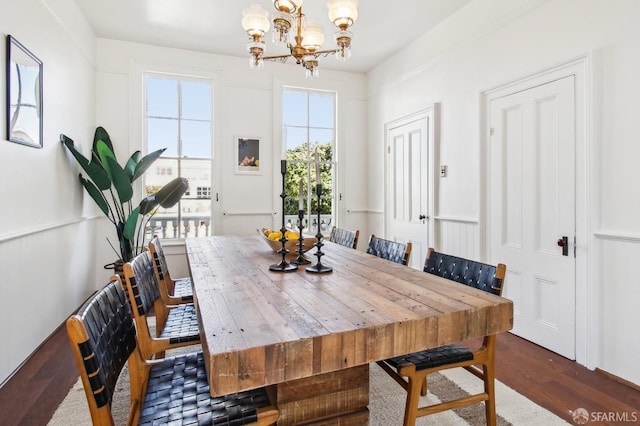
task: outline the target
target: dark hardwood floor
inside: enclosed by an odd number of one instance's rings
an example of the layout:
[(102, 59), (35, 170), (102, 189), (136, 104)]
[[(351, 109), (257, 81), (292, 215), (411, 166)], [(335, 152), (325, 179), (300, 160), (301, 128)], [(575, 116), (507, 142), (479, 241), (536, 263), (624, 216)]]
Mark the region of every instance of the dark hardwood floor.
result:
[[(633, 422), (608, 421), (591, 422), (587, 425), (604, 424), (640, 424), (640, 391), (613, 380), (603, 373), (590, 371), (583, 367), (536, 345), (508, 333), (498, 336), (496, 371), (497, 379), (573, 424), (571, 411), (581, 407), (590, 412), (615, 413), (626, 413), (628, 419), (638, 418)], [(0, 425), (45, 425), (78, 377), (76, 367), (64, 327), (60, 327), (0, 389)]]

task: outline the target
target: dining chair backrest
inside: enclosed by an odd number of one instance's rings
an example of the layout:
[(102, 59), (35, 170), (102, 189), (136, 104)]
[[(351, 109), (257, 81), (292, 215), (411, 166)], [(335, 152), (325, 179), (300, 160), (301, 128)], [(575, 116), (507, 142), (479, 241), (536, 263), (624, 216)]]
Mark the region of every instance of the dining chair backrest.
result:
[(432, 274), (494, 294), (501, 295), (506, 271), (506, 266), (500, 263), (496, 265), (491, 265), (472, 260), (437, 252), (433, 248), (429, 248), (423, 270), (428, 273)]
[(329, 241), (339, 244), (343, 246), (350, 247), (356, 250), (359, 236), (359, 230), (347, 230), (339, 228), (334, 226), (331, 231), (329, 238)]
[(150, 312), (157, 300), (161, 300), (160, 292), (153, 265), (149, 251), (144, 251), (136, 256), (129, 262), (125, 266), (125, 278), (131, 285), (132, 294), (135, 301), (134, 308), (139, 316), (146, 316)]
[(117, 380), (125, 364), (132, 356), (136, 350), (136, 332), (129, 304), (120, 282), (116, 279), (101, 289), (80, 308), (77, 314), (71, 316), (66, 323), (68, 333), (74, 355), (80, 374), (89, 406), (93, 424), (113, 424), (111, 406)]
[(404, 265), (408, 264), (410, 257), (412, 246), (411, 242), (403, 243), (384, 239), (377, 237), (372, 233), (367, 249), (367, 253), (368, 253), (387, 260)]
[(167, 305), (173, 305), (181, 303), (193, 302), (193, 293), (191, 287), (191, 278), (182, 278), (178, 280), (173, 279), (168, 268), (165, 255), (159, 238), (155, 235), (149, 243), (148, 248), (153, 262), (154, 270), (159, 286), (159, 290), (164, 303)]

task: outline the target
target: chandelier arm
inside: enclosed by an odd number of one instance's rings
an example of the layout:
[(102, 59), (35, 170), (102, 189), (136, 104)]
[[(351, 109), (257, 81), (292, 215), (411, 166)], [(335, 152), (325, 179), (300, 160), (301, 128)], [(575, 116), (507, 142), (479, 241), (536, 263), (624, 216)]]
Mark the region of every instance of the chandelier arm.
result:
[[(326, 56), (337, 53), (339, 49), (333, 49), (331, 50), (326, 50), (316, 51), (312, 53), (310, 52), (303, 55), (305, 57), (310, 57), (317, 58), (322, 56)], [(275, 55), (269, 56), (263, 56), (262, 59), (265, 60), (276, 60), (287, 59), (291, 57), (295, 59), (294, 55), (290, 54)]]
[(282, 55), (264, 56), (261, 58), (264, 60), (276, 60), (285, 59), (285, 60), (291, 57), (293, 57), (293, 55), (289, 54), (284, 54)]

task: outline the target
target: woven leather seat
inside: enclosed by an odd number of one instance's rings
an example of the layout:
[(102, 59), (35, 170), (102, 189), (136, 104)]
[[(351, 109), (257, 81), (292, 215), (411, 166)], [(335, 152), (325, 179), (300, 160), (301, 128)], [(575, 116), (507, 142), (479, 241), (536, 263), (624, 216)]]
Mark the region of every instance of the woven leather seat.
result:
[(445, 346), (396, 357), (384, 361), (395, 368), (408, 364), (415, 364), (416, 370), (420, 370), (437, 367), (448, 364), (464, 361), (468, 361), (473, 359), (473, 354), (471, 350), (465, 346), (458, 344), (454, 344)]
[(151, 240), (148, 247), (153, 261), (154, 268), (159, 286), (160, 293), (163, 301), (166, 305), (172, 305), (193, 302), (193, 297), (192, 282), (190, 277), (175, 279), (171, 278), (162, 246), (158, 237), (154, 236)]
[(377, 237), (373, 234), (372, 234), (368, 243), (367, 252), (368, 253), (387, 260), (404, 265), (408, 264), (411, 252), (412, 246), (411, 242), (403, 243), (384, 239)]
[(358, 240), (359, 236), (359, 230), (347, 230), (339, 228), (334, 226), (331, 231), (329, 237), (329, 241), (339, 244), (343, 246), (350, 247), (354, 249), (357, 249)]
[[(199, 326), (195, 308), (192, 303), (177, 305), (168, 307), (164, 304), (160, 295), (159, 286), (149, 251), (144, 251), (129, 262), (125, 263), (124, 268), (125, 283), (130, 302), (133, 309), (133, 314), (137, 328), (138, 338), (141, 351), (144, 357), (149, 360), (155, 353), (157, 357), (162, 357), (165, 350), (181, 346), (200, 343)], [(156, 322), (156, 337), (151, 336), (147, 317), (153, 308), (155, 314)]]
[(130, 307), (120, 283), (116, 280), (104, 287), (80, 308), (79, 312), (67, 319), (67, 328), (72, 348), (84, 387), (93, 424), (114, 425), (114, 420), (111, 413), (111, 405), (117, 379), (127, 361), (129, 365), (131, 401), (128, 424), (154, 425), (179, 424), (233, 425), (256, 424), (263, 425), (274, 424), (280, 415), (277, 408), (270, 403), (270, 394), (265, 387), (231, 395), (211, 398), (209, 390), (202, 352), (149, 361), (143, 359), (136, 344), (136, 331)]
[[(459, 344), (453, 344), (379, 361), (378, 364), (407, 391), (407, 396), (403, 425), (415, 425), (416, 418), (427, 415), (484, 401), (487, 425), (496, 425), (494, 380), (495, 376), (495, 353), (496, 335), (484, 337), (481, 347), (475, 350)], [(503, 263), (495, 266), (436, 252), (430, 247), (425, 262), (424, 271), (462, 284), (471, 286), (500, 296), (507, 268)], [(419, 397), (427, 395), (427, 376), (433, 372), (458, 367), (463, 367), (484, 381), (483, 392), (458, 399), (427, 406), (419, 407)]]

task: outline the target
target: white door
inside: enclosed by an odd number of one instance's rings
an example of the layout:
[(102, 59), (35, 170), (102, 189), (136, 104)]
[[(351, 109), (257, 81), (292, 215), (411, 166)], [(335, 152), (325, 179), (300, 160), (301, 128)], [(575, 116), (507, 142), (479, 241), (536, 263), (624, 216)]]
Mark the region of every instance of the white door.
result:
[(433, 125), (431, 112), (387, 125), (387, 206), (386, 210), (387, 218), (387, 238), (392, 240), (412, 243), (412, 250), (409, 261), (409, 266), (416, 269), (422, 269), (429, 244), (429, 180), (429, 155), (430, 133), (429, 126)]
[(574, 249), (575, 227), (575, 122), (574, 76), (569, 76), (558, 80), (493, 100), (490, 104), (490, 233), (491, 263), (506, 263), (507, 273), (503, 295), (514, 302), (514, 333), (571, 359), (575, 359), (575, 258)]

